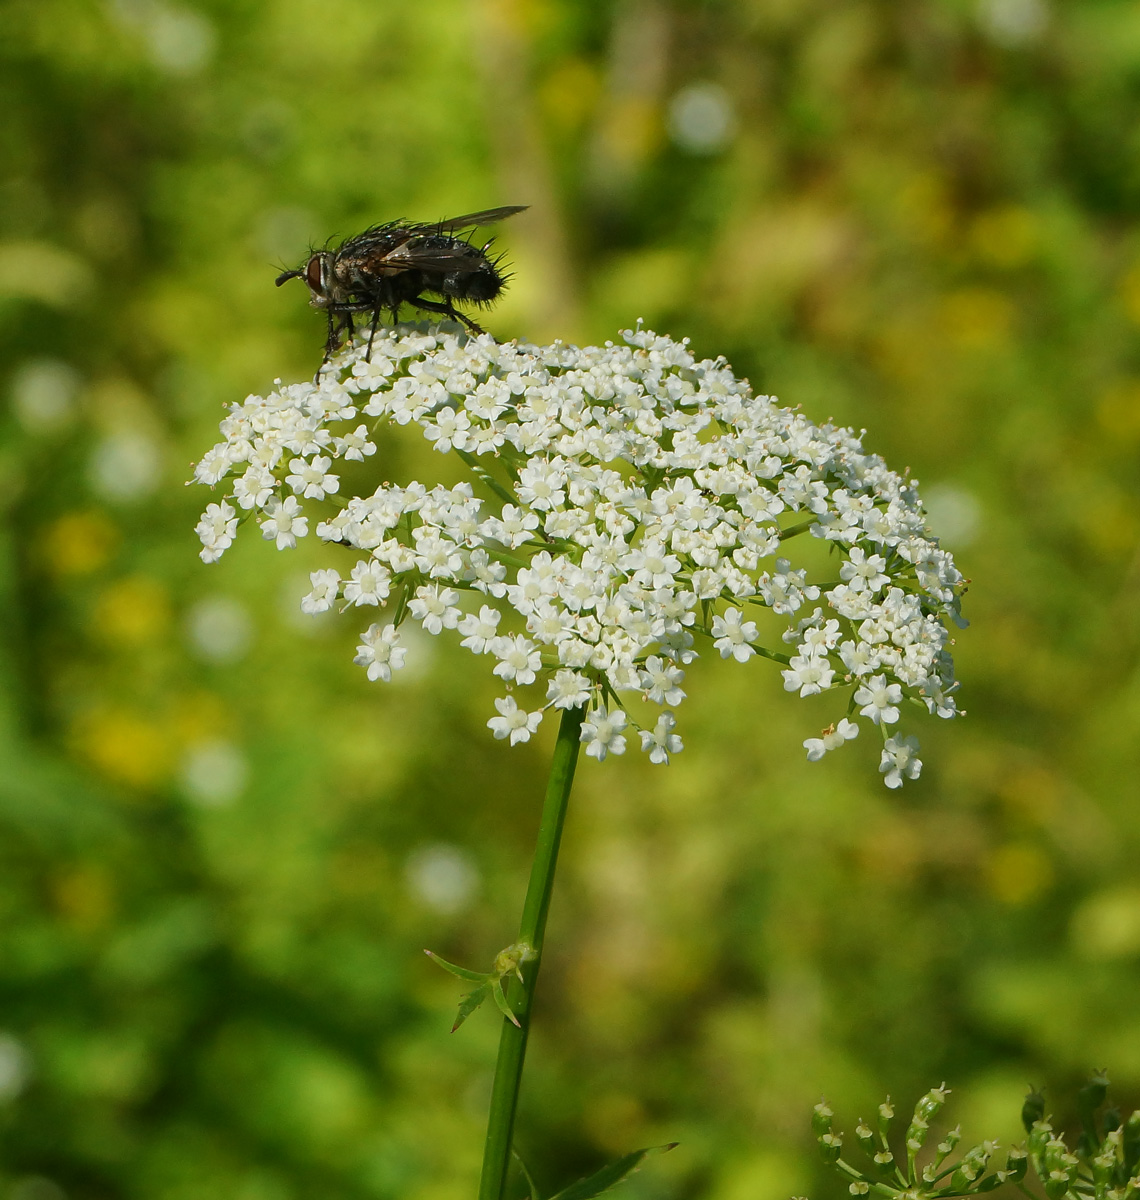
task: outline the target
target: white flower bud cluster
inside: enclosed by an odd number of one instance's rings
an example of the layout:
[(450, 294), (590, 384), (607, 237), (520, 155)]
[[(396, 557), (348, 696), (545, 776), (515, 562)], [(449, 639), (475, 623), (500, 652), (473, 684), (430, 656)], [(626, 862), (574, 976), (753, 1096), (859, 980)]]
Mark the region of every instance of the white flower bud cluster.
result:
[[(488, 726), (511, 745), (530, 739), (546, 709), (590, 708), (581, 734), (589, 756), (621, 754), (633, 729), (653, 762), (664, 763), (681, 748), (673, 710), (683, 699), (684, 669), (704, 646), (742, 664), (758, 654), (783, 665), (784, 687), (803, 696), (840, 690), (848, 703), (840, 723), (804, 744), (812, 760), (856, 736), (859, 716), (879, 727), (884, 741), (881, 769), (890, 788), (918, 775), (917, 741), (892, 734), (905, 700), (946, 718), (956, 714), (947, 619), (956, 622), (962, 576), (928, 533), (915, 485), (863, 450), (853, 431), (812, 422), (752, 391), (721, 361), (695, 361), (686, 345), (638, 328), (604, 347), (504, 343), (436, 326), (378, 330), (370, 361), (357, 343), (325, 367), (316, 383), (291, 384), (233, 406), (220, 428), (224, 439), (199, 462), (194, 477), (208, 486), (233, 480), (228, 499), (209, 505), (198, 526), (204, 562), (214, 562), (233, 541), (239, 521), (253, 516), (266, 538), (284, 550), (309, 533), (308, 507), (319, 504), (315, 535), (356, 554), (341, 568), (316, 571), (303, 610), (315, 614), (334, 606), (383, 609), (389, 617), (364, 631), (356, 660), (372, 679), (389, 680), (405, 659), (397, 626), (412, 619), (432, 635), (452, 630), (472, 653), (488, 657), (509, 691)], [(367, 495), (344, 495), (334, 463), (374, 456), (377, 428), (417, 424), (436, 450), (460, 457), (471, 479), (452, 486), (383, 482)], [(831, 543), (827, 576), (818, 583), (790, 557), (797, 538)], [(764, 609), (780, 618), (790, 655), (760, 643)], [(662, 709), (644, 729), (629, 717), (633, 697)], [(539, 686), (545, 694), (521, 708), (518, 689)]]

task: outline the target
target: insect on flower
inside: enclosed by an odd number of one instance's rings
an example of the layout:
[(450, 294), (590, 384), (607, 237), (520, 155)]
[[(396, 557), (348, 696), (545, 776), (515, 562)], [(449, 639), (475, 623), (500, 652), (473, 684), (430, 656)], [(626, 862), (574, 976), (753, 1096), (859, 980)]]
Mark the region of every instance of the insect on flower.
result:
[[(451, 317), (478, 334), (484, 330), (454, 307), (456, 301), (486, 306), (500, 295), (508, 277), (500, 269), (502, 258), (488, 256), (491, 240), (478, 247), (459, 234), (464, 231), (495, 223), (523, 211), (527, 206), (505, 206), (428, 224), (395, 221), (371, 227), (342, 243), (338, 249), (314, 251), (302, 267), (282, 272), (275, 281), (278, 287), (291, 278), (302, 278), (311, 289), (310, 305), (326, 312), (328, 325), (324, 362), (338, 349), (345, 333), (350, 339), (354, 331), (353, 314), (372, 313), (368, 358), (382, 311), (391, 311), (394, 320), (402, 303)], [(439, 296), (439, 300), (426, 299), (424, 292)]]

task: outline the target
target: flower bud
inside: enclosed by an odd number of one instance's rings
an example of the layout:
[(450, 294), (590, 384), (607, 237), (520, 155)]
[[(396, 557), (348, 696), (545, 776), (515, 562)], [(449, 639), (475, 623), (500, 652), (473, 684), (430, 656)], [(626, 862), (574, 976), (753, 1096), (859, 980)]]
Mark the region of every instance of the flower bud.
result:
[(961, 1132), (960, 1127), (956, 1127), (948, 1132), (944, 1140), (938, 1144), (937, 1149), (938, 1154), (943, 1158), (952, 1153), (961, 1139)]
[(853, 1196), (864, 1196), (868, 1194), (870, 1190), (870, 1184), (863, 1180), (853, 1181), (849, 1186), (849, 1193)]
[(1122, 1143), (1125, 1165), (1131, 1170), (1140, 1158), (1140, 1111), (1133, 1111), (1122, 1127)]
[(1045, 1111), (1045, 1098), (1042, 1092), (1036, 1089), (1031, 1089), (1024, 1102), (1021, 1113), (1022, 1123), (1027, 1132), (1031, 1132), (1035, 1124), (1044, 1119)]
[(1030, 1154), (1037, 1158), (1041, 1156), (1051, 1139), (1053, 1130), (1051, 1124), (1043, 1119), (1039, 1119), (1029, 1128), (1028, 1147)]
[(855, 1130), (855, 1136), (860, 1146), (865, 1153), (870, 1156), (874, 1156), (876, 1152), (877, 1148), (872, 1131), (861, 1119)]
[(963, 1192), (969, 1191), (972, 1184), (980, 1172), (980, 1168), (974, 1163), (963, 1160), (954, 1171), (951, 1177), (950, 1186), (954, 1191)]
[(813, 1107), (811, 1122), (813, 1133), (818, 1137), (830, 1132), (832, 1127), (833, 1112), (824, 1100), (822, 1100)]
[(918, 1101), (914, 1111), (914, 1118), (916, 1123), (920, 1121), (927, 1125), (933, 1116), (937, 1114), (945, 1103), (949, 1090), (944, 1082), (938, 1087), (932, 1089)]
[(878, 1107), (878, 1129), (881, 1137), (886, 1138), (889, 1131), (891, 1122), (895, 1114), (894, 1109), (889, 1097)]
[(925, 1141), (929, 1127), (927, 1121), (919, 1116), (917, 1110), (907, 1130), (906, 1141), (908, 1151), (913, 1153), (920, 1149)]
[(1061, 1171), (1051, 1171), (1043, 1181), (1044, 1189), (1049, 1200), (1062, 1200), (1069, 1188), (1069, 1181), (1067, 1172)]
[(1028, 1160), (1028, 1154), (1025, 1148), (1020, 1146), (1015, 1146), (1010, 1149), (1007, 1155), (1006, 1167), (1002, 1173), (1004, 1177), (1003, 1182), (1019, 1183), (1023, 1180), (1027, 1172)]
[(820, 1136), (818, 1140), (823, 1161), (828, 1164), (835, 1163), (839, 1159), (842, 1147), (842, 1135), (837, 1135), (829, 1132)]
[(1090, 1161), (1094, 1182), (1098, 1189), (1103, 1189), (1110, 1183), (1116, 1163), (1115, 1157), (1111, 1152), (1095, 1156)]
[(1068, 1174), (1071, 1168), (1074, 1172), (1077, 1164), (1076, 1156), (1070, 1154), (1063, 1138), (1056, 1137), (1050, 1139), (1044, 1146), (1044, 1162), (1047, 1171), (1063, 1170)]
[(978, 1190), (970, 1187), (985, 1171), (988, 1162), (997, 1144), (991, 1141), (986, 1141), (966, 1152), (950, 1179), (953, 1190), (962, 1191)]

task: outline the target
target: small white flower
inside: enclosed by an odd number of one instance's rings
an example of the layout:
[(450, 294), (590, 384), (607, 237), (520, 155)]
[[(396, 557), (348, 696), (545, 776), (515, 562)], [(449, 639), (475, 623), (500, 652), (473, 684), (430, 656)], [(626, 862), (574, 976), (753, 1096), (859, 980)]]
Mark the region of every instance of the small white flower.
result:
[(900, 685), (892, 683), (888, 684), (884, 675), (876, 675), (854, 693), (855, 703), (861, 705), (860, 714), (877, 724), (893, 724), (899, 720), (899, 710), (897, 706), (902, 701), (902, 690)]
[(918, 739), (912, 736), (899, 737), (895, 736), (887, 739), (884, 745), (879, 769), (884, 775), (884, 782), (888, 788), (896, 789), (902, 786), (904, 779), (915, 779), (919, 777), (923, 762), (916, 756), (920, 746)]
[(865, 551), (856, 545), (849, 551), (849, 560), (840, 566), (840, 578), (849, 583), (853, 590), (860, 591), (879, 592), (889, 581), (889, 576), (885, 573), (886, 559), (877, 554), (867, 555)]
[(242, 509), (264, 508), (277, 485), (277, 480), (272, 471), (263, 466), (252, 464), (247, 469), (244, 474), (234, 481), (233, 495)]
[(410, 615), (420, 621), (425, 631), (434, 635), (440, 634), (444, 628), (455, 629), (462, 615), (461, 610), (457, 607), (458, 593), (451, 588), (441, 588), (437, 585), (427, 585), (416, 588), (415, 598), (410, 601), (408, 608)]
[(194, 477), (196, 482), (212, 487), (221, 481), (229, 472), (235, 460), (231, 455), (227, 445), (222, 444), (214, 447), (203, 456), (194, 469)]
[(487, 724), (497, 739), (509, 738), (509, 745), (527, 741), (535, 733), (543, 715), (541, 709), (530, 714), (519, 708), (513, 697), (496, 698), (494, 703), (501, 716), (489, 719)]
[(337, 454), (347, 460), (362, 462), (366, 456), (370, 456), (376, 453), (376, 445), (368, 439), (368, 433), (366, 425), (360, 424), (355, 430), (341, 437), (335, 438), (333, 443)]
[(858, 726), (848, 718), (843, 718), (837, 723), (823, 731), (820, 737), (807, 739), (803, 742), (809, 761), (818, 761), (827, 752), (841, 747), (846, 741), (856, 738), (859, 732)]
[(791, 657), (788, 668), (781, 671), (786, 691), (798, 691), (801, 698), (816, 694), (831, 686), (834, 672), (827, 658), (815, 655), (799, 655)]
[(358, 647), (354, 662), (367, 668), (367, 678), (372, 681), (380, 680), (386, 682), (391, 680), (392, 671), (403, 667), (407, 649), (399, 645), (399, 634), (395, 627), (372, 624), (361, 636), (362, 642)]
[(265, 507), (266, 518), (260, 522), (264, 540), (275, 540), (278, 550), (295, 548), (297, 538), (307, 535), (308, 521), (301, 513), (300, 506), (295, 496), (290, 496), (282, 500), (275, 496), (270, 498)]
[(454, 448), (462, 450), (466, 448), (468, 441), (468, 432), (470, 428), (470, 418), (466, 411), (444, 407), (433, 414), (434, 420), (424, 425), (425, 437), (435, 443), (434, 449), (441, 452), (446, 452)]
[(286, 484), (292, 488), (295, 493), (301, 494), (306, 498), (323, 500), (327, 494), (333, 494), (339, 491), (339, 478), (327, 472), (332, 460), (326, 456), (317, 456), (310, 460), (295, 457), (290, 464), (291, 473), (286, 476)]
[(238, 520), (236, 512), (231, 505), (223, 501), (221, 504), (213, 503), (208, 505), (195, 530), (204, 546), (199, 555), (203, 562), (210, 563), (217, 561), (225, 550), (231, 545), (237, 530)]
[(547, 694), (547, 702), (557, 709), (570, 709), (584, 706), (588, 703), (592, 694), (592, 688), (587, 678), (578, 672), (567, 668), (562, 668), (557, 670), (548, 683)]
[(621, 708), (610, 712), (604, 706), (600, 706), (588, 715), (581, 728), (580, 741), (586, 746), (586, 754), (602, 762), (610, 752), (616, 755), (624, 753), (626, 742), (623, 732), (628, 722), (627, 714)]
[(388, 568), (375, 559), (357, 563), (344, 587), (344, 597), (348, 604), (358, 606), (367, 605), (378, 606), (384, 602), (390, 594), (392, 574)]
[(722, 658), (732, 657), (739, 662), (746, 662), (756, 652), (750, 643), (756, 641), (759, 635), (755, 622), (743, 622), (741, 611), (729, 608), (722, 616), (714, 617), (712, 627), (715, 648), (719, 651)]
[(340, 578), (337, 572), (331, 568), (310, 573), (311, 590), (301, 601), (300, 608), (305, 614), (315, 615), (329, 610), (336, 600), (339, 592)]
[(521, 635), (496, 637), (489, 644), (489, 652), (500, 660), (492, 672), (506, 681), (524, 685), (532, 683), (541, 667), (541, 654), (531, 640)]
[(665, 712), (660, 715), (653, 731), (640, 730), (643, 751), (648, 751), (651, 762), (655, 764), (668, 764), (671, 755), (683, 751), (682, 739), (672, 731), (675, 725), (675, 715), (670, 712)]
[(646, 697), (657, 704), (673, 706), (679, 705), (685, 697), (685, 693), (679, 686), (684, 679), (685, 672), (659, 656), (654, 655), (647, 658), (641, 676), (641, 683), (645, 690)]
[(501, 618), (501, 612), (483, 604), (478, 615), (468, 614), (462, 617), (457, 626), (458, 632), (464, 635), (460, 645), (476, 654), (487, 654), (490, 641), (496, 637), (498, 624)]
[(562, 506), (564, 496), (562, 489), (565, 481), (565, 474), (558, 459), (548, 462), (542, 459), (534, 459), (520, 471), (517, 490), (520, 500), (539, 512)]

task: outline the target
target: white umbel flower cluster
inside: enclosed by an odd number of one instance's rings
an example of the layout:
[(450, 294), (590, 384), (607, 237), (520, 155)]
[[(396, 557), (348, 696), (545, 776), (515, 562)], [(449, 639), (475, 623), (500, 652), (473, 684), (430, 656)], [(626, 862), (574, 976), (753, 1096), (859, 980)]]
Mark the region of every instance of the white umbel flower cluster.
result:
[[(896, 733), (904, 701), (946, 718), (956, 714), (947, 620), (957, 623), (962, 576), (927, 531), (915, 484), (893, 472), (848, 429), (820, 425), (751, 391), (721, 360), (696, 362), (685, 344), (639, 328), (602, 347), (495, 342), (440, 326), (405, 326), (378, 331), (370, 361), (356, 343), (323, 368), (316, 382), (292, 384), (234, 405), (220, 427), (224, 439), (202, 458), (194, 477), (210, 487), (229, 480), (229, 498), (209, 505), (198, 526), (206, 563), (218, 559), (248, 517), (282, 550), (310, 533), (341, 549), (341, 567), (315, 571), (302, 610), (318, 614), (337, 604), (387, 614), (362, 633), (356, 660), (372, 679), (387, 680), (405, 661), (398, 626), (411, 619), (433, 636), (449, 632), (474, 654), (486, 656), (508, 692), (488, 723), (495, 737), (524, 743), (548, 709), (589, 708), (582, 734), (588, 756), (622, 754), (633, 731), (653, 762), (664, 763), (683, 746), (674, 729), (687, 666), (703, 647), (742, 664), (758, 654), (781, 665), (785, 688), (802, 696), (838, 691), (846, 708), (837, 725), (804, 742), (811, 760), (855, 737), (862, 717), (882, 732), (884, 781), (893, 788), (920, 772), (916, 740)], [(367, 495), (344, 495), (335, 464), (374, 456), (378, 427), (418, 425), (435, 450), (459, 456), (471, 480), (451, 486), (383, 482)], [(823, 542), (832, 552), (794, 566), (792, 547)], [(659, 712), (642, 724), (631, 718), (631, 699), (645, 700)], [(761, 643), (781, 630), (787, 653)]]

